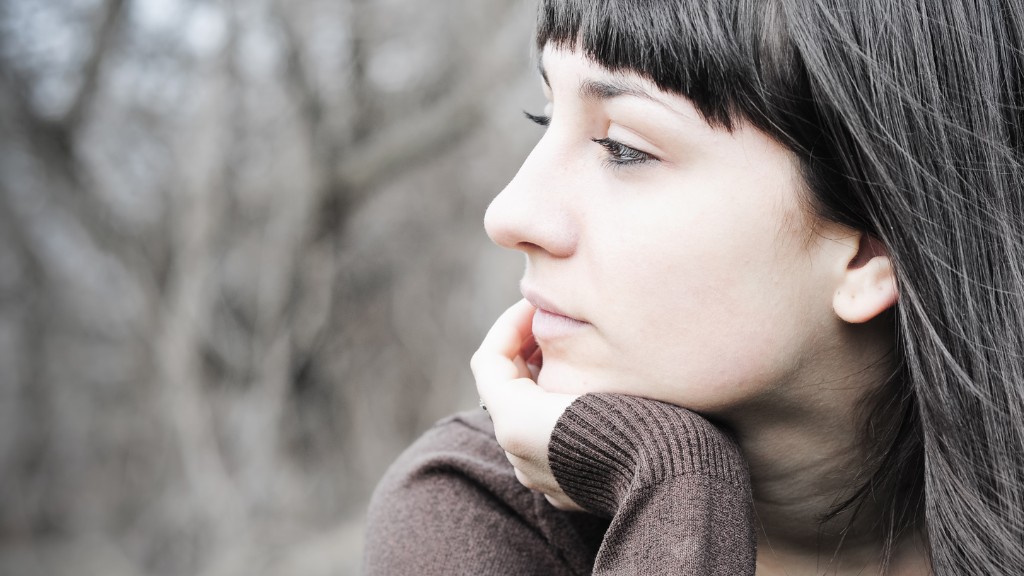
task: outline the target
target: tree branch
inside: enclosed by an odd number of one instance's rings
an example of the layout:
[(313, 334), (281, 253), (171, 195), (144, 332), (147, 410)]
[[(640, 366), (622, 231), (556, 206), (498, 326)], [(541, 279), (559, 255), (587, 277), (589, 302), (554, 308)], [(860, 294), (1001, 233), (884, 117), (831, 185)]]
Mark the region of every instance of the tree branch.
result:
[(521, 59), (521, 52), (509, 48), (522, 46), (516, 39), (521, 35), (522, 25), (510, 17), (504, 28), (495, 35), (489, 46), (482, 47), (479, 52), (490, 55), (486, 65), (477, 66), (471, 75), (446, 97), (439, 99), (430, 109), (412, 111), (369, 137), (366, 143), (349, 152), (334, 165), (336, 186), (349, 190), (351, 206), (357, 204), (375, 187), (435, 157), (438, 149), (448, 147), (466, 135), (482, 120), (486, 104), (498, 78), (508, 73), (509, 64)]
[(299, 38), (299, 35), (280, 0), (271, 4), (271, 11), (281, 31), (284, 42), (286, 83), (293, 95), (297, 99), (302, 120), (312, 142), (323, 145), (320, 126), (323, 118), (324, 105), (307, 68), (307, 64)]
[(125, 8), (125, 0), (108, 0), (103, 6), (100, 18), (100, 23), (93, 37), (95, 42), (82, 70), (82, 81), (76, 94), (70, 106), (61, 121), (68, 133), (73, 133), (79, 127), (86, 116), (98, 90), (102, 66), (114, 43), (117, 30)]

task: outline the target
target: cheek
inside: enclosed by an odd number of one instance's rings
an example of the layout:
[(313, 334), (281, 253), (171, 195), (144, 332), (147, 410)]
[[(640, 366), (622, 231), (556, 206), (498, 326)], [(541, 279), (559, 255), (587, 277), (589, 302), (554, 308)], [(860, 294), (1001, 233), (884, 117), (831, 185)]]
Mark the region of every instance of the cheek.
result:
[(772, 207), (764, 207), (748, 219), (731, 212), (728, 219), (710, 209), (697, 213), (693, 217), (660, 222), (649, 221), (642, 231), (636, 231), (637, 242), (606, 247), (606, 259), (597, 276), (604, 278), (606, 333), (611, 356), (618, 362), (610, 371), (615, 377), (600, 379), (617, 391), (648, 396), (711, 413), (774, 389), (792, 375), (799, 365), (805, 332), (800, 302), (801, 261), (773, 225)]
[(764, 311), (765, 284), (773, 281), (771, 271), (778, 259), (771, 247), (771, 235), (761, 228), (738, 225), (735, 217), (706, 210), (683, 218), (648, 220), (642, 228), (634, 231), (633, 241), (607, 246), (602, 252), (606, 255), (596, 273), (614, 293), (608, 300), (610, 316), (626, 323), (628, 327), (621, 335), (627, 340), (648, 341), (678, 335), (688, 339), (708, 338), (723, 333), (735, 333), (736, 328), (747, 325)]
[(761, 318), (720, 318), (706, 310), (696, 312), (689, 323), (683, 326), (669, 323), (652, 327), (650, 338), (643, 342), (635, 341), (633, 353), (646, 359), (632, 372), (636, 377), (635, 384), (643, 395), (651, 394), (665, 401), (702, 411), (714, 413), (769, 393), (785, 383), (796, 371), (799, 365), (800, 346), (784, 328), (761, 323)]

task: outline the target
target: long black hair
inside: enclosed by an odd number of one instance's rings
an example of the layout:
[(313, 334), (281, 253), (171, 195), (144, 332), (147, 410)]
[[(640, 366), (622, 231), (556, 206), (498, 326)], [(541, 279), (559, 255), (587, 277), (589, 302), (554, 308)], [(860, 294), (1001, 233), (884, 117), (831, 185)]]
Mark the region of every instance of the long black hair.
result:
[(935, 574), (1005, 574), (1024, 568), (1024, 169), (1024, 5), (1018, 0), (713, 0), (541, 0), (536, 44), (577, 48), (608, 69), (638, 72), (665, 90), (687, 97), (710, 124), (730, 129), (740, 120), (754, 125), (797, 154), (814, 212), (868, 234), (883, 242), (893, 263), (900, 296), (893, 313), (896, 374), (872, 400), (865, 432), (876, 450), (854, 495), (842, 508), (855, 508), (868, 500), (881, 509), (887, 551), (905, 530), (925, 533)]

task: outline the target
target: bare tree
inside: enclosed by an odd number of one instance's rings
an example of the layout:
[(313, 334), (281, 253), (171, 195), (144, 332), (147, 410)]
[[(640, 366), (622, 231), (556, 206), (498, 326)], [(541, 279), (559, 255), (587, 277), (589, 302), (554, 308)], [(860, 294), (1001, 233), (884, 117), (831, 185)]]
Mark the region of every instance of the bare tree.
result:
[(376, 480), (399, 451), (436, 418), (473, 402), (467, 359), (489, 322), (513, 298), (518, 259), (490, 249), (480, 225), (485, 205), (514, 169), (537, 134), (517, 118), (519, 108), (536, 102), (529, 48), (533, 3), (516, 0), (451, 0), (434, 4), (401, 0), (65, 0), (57, 2), (2, 0), (0, 9), (0, 372), (0, 574), (346, 574), (358, 568), (363, 509)]

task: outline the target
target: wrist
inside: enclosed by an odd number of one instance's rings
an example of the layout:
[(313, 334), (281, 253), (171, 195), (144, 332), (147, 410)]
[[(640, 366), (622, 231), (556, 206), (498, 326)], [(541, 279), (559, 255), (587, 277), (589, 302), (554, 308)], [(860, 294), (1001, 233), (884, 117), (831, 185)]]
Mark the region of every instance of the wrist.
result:
[(748, 483), (746, 465), (735, 442), (700, 415), (680, 407), (644, 398), (614, 394), (588, 394), (577, 398), (561, 416), (553, 431), (549, 448), (549, 461), (556, 480), (564, 492), (587, 510), (600, 515), (613, 516), (626, 495), (632, 490), (658, 484), (668, 478), (699, 475), (738, 486)]

